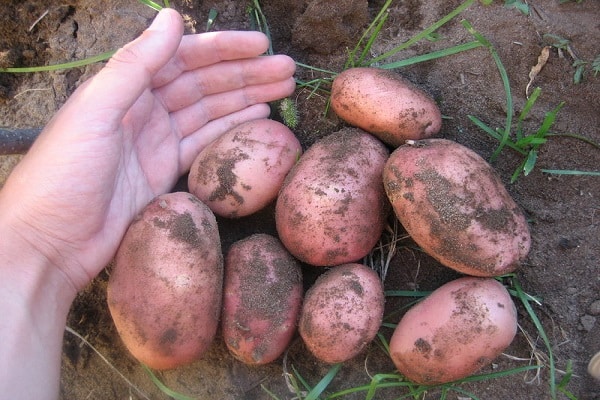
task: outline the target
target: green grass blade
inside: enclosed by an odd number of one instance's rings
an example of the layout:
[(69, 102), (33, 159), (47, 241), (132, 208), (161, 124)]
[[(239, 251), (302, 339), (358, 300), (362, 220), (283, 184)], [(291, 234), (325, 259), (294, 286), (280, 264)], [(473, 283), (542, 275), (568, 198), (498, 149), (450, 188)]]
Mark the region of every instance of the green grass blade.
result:
[(545, 117), (542, 124), (538, 130), (535, 134), (536, 137), (544, 137), (549, 131), (551, 127), (554, 123), (556, 119), (557, 115), (560, 110), (565, 104), (565, 102), (561, 102), (556, 108), (551, 111), (546, 113)]
[(1, 68), (0, 69), (0, 73), (21, 73), (44, 72), (65, 69), (75, 68), (107, 60), (117, 51), (114, 50), (107, 52), (101, 54), (84, 59), (65, 63), (50, 65), (46, 66), (30, 67)]
[[(358, 65), (359, 61), (355, 59), (356, 54), (359, 50), (364, 40), (368, 37), (373, 40), (378, 35), (379, 31), (371, 33), (371, 31), (375, 29), (375, 27), (381, 19), (387, 19), (387, 16), (384, 17), (384, 13), (385, 15), (389, 6), (393, 0), (387, 0), (385, 4), (381, 8), (379, 12), (363, 33), (353, 49), (349, 53), (349, 55), (344, 67), (344, 70)], [(365, 54), (364, 50), (362, 54)]]
[(297, 379), (302, 385), (306, 390), (310, 390), (311, 388), (310, 386), (306, 381), (300, 374), (298, 370), (292, 365), (292, 369)]
[(544, 173), (550, 174), (563, 175), (572, 175), (593, 176), (600, 176), (600, 172), (596, 171), (591, 171), (569, 170), (560, 170), (542, 169), (541, 171)]
[[(140, 3), (150, 7), (157, 11), (159, 11), (164, 7), (151, 0), (138, 0)], [(165, 1), (165, 6), (168, 7), (169, 7), (168, 3), (169, 2)]]
[[(498, 134), (498, 133), (476, 117), (471, 115), (466, 116), (478, 127), (483, 130), (491, 136), (499, 141), (502, 140), (502, 135)], [(514, 143), (509, 140), (506, 144), (507, 146), (523, 155), (527, 155), (527, 151), (519, 147)]]
[(155, 385), (164, 393), (168, 396), (176, 400), (195, 400), (194, 398), (186, 396), (171, 389), (164, 384), (147, 366), (142, 364), (142, 366), (145, 371), (149, 376)]
[(507, 112), (505, 125), (500, 143), (494, 152), (491, 157), (491, 161), (495, 160), (503, 149), (508, 143), (512, 126), (513, 112), (514, 114), (512, 95), (507, 72), (497, 52), (491, 43), (483, 35), (476, 31), (468, 21), (464, 20), (461, 22), (465, 28), (483, 45), (488, 48), (497, 66), (504, 88), (506, 96), (506, 106)]
[(467, 0), (441, 19), (397, 47), (371, 60), (370, 64), (376, 63), (394, 55), (403, 50), (409, 47), (415, 43), (425, 38), (458, 15), (463, 11), (473, 4), (477, 0)]
[(517, 293), (517, 295), (535, 326), (546, 347), (548, 354), (550, 373), (550, 392), (552, 399), (556, 399), (556, 375), (553, 351), (552, 352), (552, 347), (543, 327), (531, 305), (528, 297), (524, 293), (518, 279), (515, 276), (512, 280), (514, 288)]
[[(362, 65), (364, 61), (370, 52), (371, 47), (378, 36), (389, 15), (388, 9), (393, 0), (387, 0), (385, 4), (381, 8), (379, 12), (362, 36), (352, 52), (351, 56), (346, 64), (346, 68)], [(368, 35), (367, 45), (366, 43), (360, 57), (358, 60), (354, 60), (354, 55), (358, 50), (364, 39)]]
[(209, 12), (205, 29), (205, 32), (209, 32), (214, 24), (215, 21), (218, 15), (218, 13), (217, 9), (213, 8), (212, 7), (209, 11)]
[(523, 172), (525, 176), (528, 176), (529, 174), (533, 169), (537, 160), (537, 156), (538, 154), (536, 150), (531, 150), (528, 155), (523, 166)]
[(319, 397), (328, 386), (336, 375), (340, 369), (343, 363), (339, 363), (334, 365), (322, 379), (319, 383), (312, 388), (305, 398), (305, 400), (315, 400), (319, 398)]
[(516, 131), (516, 138), (518, 142), (523, 137), (522, 132), (522, 123), (527, 117), (531, 109), (535, 103), (537, 99), (541, 93), (541, 88), (536, 87), (528, 99), (525, 105), (518, 118), (518, 123)]
[(600, 144), (595, 142), (592, 140), (582, 135), (575, 134), (569, 133), (547, 133), (546, 136), (571, 137), (569, 138), (572, 138), (577, 139), (585, 142), (597, 148), (598, 149), (600, 149)]
[(378, 66), (379, 68), (386, 69), (391, 69), (404, 67), (415, 64), (431, 60), (448, 56), (473, 49), (482, 46), (481, 42), (475, 41), (470, 42), (458, 45), (448, 48), (417, 56), (411, 58), (390, 63)]

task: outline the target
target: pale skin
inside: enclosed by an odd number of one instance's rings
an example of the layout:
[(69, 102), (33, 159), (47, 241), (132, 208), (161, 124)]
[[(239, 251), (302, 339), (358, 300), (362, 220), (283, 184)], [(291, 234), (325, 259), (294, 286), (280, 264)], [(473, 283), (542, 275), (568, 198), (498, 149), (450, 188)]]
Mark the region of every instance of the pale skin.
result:
[(209, 143), (233, 126), (249, 120), (269, 117), (268, 102), (290, 95), (294, 89), (294, 61), (285, 56), (260, 56), (268, 47), (268, 39), (259, 32), (221, 32), (184, 36), (181, 15), (167, 8), (159, 13), (151, 26), (137, 39), (118, 51), (101, 71), (76, 90), (45, 128), (31, 149), (11, 174), (0, 193), (0, 390), (2, 397), (17, 399), (53, 399), (58, 398), (62, 342), (68, 311), (75, 297), (111, 260), (132, 218), (155, 196), (171, 190), (179, 177), (187, 172), (196, 155)]

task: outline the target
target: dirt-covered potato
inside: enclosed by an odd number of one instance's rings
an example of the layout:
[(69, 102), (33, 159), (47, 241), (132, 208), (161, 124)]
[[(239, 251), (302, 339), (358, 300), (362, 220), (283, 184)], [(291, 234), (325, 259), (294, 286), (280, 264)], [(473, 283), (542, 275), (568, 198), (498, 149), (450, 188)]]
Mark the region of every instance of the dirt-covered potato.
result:
[(425, 139), (400, 146), (390, 156), (385, 167), (383, 177), (385, 190), (399, 220), (414, 240), (429, 254), (445, 265), (463, 273), (476, 276), (497, 276), (515, 270), (528, 254), (531, 241), (528, 224), (523, 213), (508, 193), (501, 180), (491, 166), (475, 152), (453, 141), (442, 139)]
[(396, 147), (404, 143), (408, 139), (421, 139), (429, 137), (435, 134), (440, 130), (442, 122), (440, 111), (435, 102), (423, 91), (399, 75), (391, 71), (370, 67), (348, 69), (337, 75), (333, 82), (331, 93), (331, 107), (338, 116), (350, 124), (361, 128), (373, 134), (389, 145)]
[(306, 293), (299, 324), (299, 332), (310, 352), (317, 358), (328, 363), (337, 363), (351, 359), (359, 353), (373, 340), (382, 322), (385, 300), (383, 286), (379, 277), (376, 272), (364, 265), (353, 263), (334, 267), (321, 275)]
[(515, 306), (508, 292), (501, 283), (491, 278), (465, 277), (450, 282), (437, 289), (421, 302), (410, 309), (399, 322), (390, 341), (390, 354), (398, 371), (416, 383), (431, 385), (444, 383), (467, 377), (493, 361), (512, 341), (517, 331), (517, 315)]
[(147, 205), (130, 225), (117, 252), (108, 285), (107, 299), (112, 317), (123, 342), (136, 359), (152, 368), (159, 369), (172, 368), (198, 360), (209, 347), (216, 333), (221, 309), (223, 273), (223, 260), (218, 229), (214, 215), (209, 208), (190, 193), (178, 192), (158, 196)]
[(196, 158), (190, 170), (188, 181), (189, 191), (210, 207), (215, 214), (230, 218), (246, 216), (258, 211), (275, 199), (285, 177), (302, 152), (301, 145), (293, 133), (284, 125), (271, 119), (259, 119), (246, 122), (228, 131), (205, 148)]
[(276, 208), (276, 225), (279, 236), (286, 248), (298, 259), (316, 266), (330, 266), (356, 261), (368, 254), (381, 235), (389, 209), (382, 182), (382, 170), (389, 153), (387, 149), (378, 139), (357, 128), (346, 128), (323, 138), (312, 145), (288, 174), (277, 199)]
[(241, 361), (248, 364), (264, 364), (273, 361), (284, 352), (295, 333), (303, 295), (302, 277), (300, 263), (290, 255), (277, 238), (266, 234), (255, 234), (247, 238), (236, 242), (230, 248), (225, 259), (225, 273), (222, 321), (222, 331), (224, 340), (230, 352)]

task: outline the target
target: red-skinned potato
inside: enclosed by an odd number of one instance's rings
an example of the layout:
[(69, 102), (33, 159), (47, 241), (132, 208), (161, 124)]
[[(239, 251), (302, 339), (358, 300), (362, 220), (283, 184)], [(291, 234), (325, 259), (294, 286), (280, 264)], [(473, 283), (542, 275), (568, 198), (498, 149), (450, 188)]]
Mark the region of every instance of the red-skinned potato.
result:
[(277, 199), (275, 216), (278, 234), (285, 247), (298, 259), (315, 266), (331, 266), (357, 261), (369, 253), (381, 235), (389, 209), (383, 186), (381, 174), (389, 153), (386, 147), (375, 137), (357, 128), (345, 128), (319, 140), (310, 147), (288, 174)]
[(338, 116), (351, 125), (359, 127), (376, 136), (384, 142), (394, 147), (398, 146), (408, 139), (422, 139), (434, 135), (440, 130), (442, 122), (439, 109), (434, 101), (423, 91), (399, 75), (391, 71), (371, 67), (349, 68), (342, 72), (334, 79), (331, 91), (331, 107)]
[(327, 363), (336, 363), (348, 360), (356, 356), (373, 340), (382, 322), (385, 298), (382, 284), (376, 272), (362, 264), (351, 263), (334, 267), (321, 275), (306, 293), (299, 324), (299, 332), (306, 346), (315, 357)]
[(286, 175), (302, 153), (302, 149), (298, 140), (290, 129), (276, 121), (268, 119), (258, 119), (247, 122), (235, 127), (218, 138), (206, 147), (196, 158), (191, 167), (188, 179), (189, 191), (210, 207), (216, 215), (230, 218), (246, 216), (258, 211), (274, 200)]
[(223, 260), (218, 229), (214, 215), (209, 208), (190, 193), (178, 192), (158, 196), (147, 205), (130, 225), (117, 252), (107, 288), (107, 301), (115, 325), (125, 345), (136, 359), (153, 369), (168, 369), (190, 363), (200, 358), (209, 347), (216, 333), (221, 309), (223, 273)]
[(390, 155), (385, 167), (383, 177), (385, 190), (399, 220), (414, 240), (429, 254), (445, 265), (465, 274), (476, 276), (498, 276), (515, 270), (528, 254), (531, 242), (529, 230), (524, 214), (511, 197), (493, 168), (475, 152), (453, 141), (442, 139), (426, 139), (409, 143), (398, 148)]
[(222, 321), (222, 334), (229, 351), (238, 359), (247, 364), (265, 364), (275, 360), (285, 351), (295, 332), (303, 295), (302, 277), (300, 263), (290, 255), (277, 238), (266, 234), (255, 234), (232, 244), (225, 259), (225, 273)]
[(515, 306), (507, 290), (496, 279), (488, 278), (466, 277), (449, 282), (437, 289), (421, 302), (411, 308), (402, 318), (395, 330), (390, 341), (390, 351), (391, 357), (399, 372), (414, 382), (429, 385), (446, 383), (467, 377), (489, 364), (512, 342), (517, 330), (517, 315)]

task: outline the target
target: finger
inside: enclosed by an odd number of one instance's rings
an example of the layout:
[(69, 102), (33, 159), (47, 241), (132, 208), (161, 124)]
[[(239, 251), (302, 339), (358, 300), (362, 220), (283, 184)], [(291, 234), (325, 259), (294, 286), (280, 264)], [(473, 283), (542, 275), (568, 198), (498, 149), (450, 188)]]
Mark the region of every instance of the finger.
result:
[(174, 57), (156, 75), (153, 80), (154, 87), (160, 87), (178, 77), (181, 73), (223, 61), (250, 58), (258, 56), (266, 52), (269, 45), (269, 41), (265, 34), (255, 31), (224, 31), (220, 32), (212, 32), (194, 35), (188, 35), (184, 36)]
[[(100, 126), (105, 127), (107, 122), (117, 124), (129, 109), (149, 86), (153, 76), (158, 71), (173, 57), (180, 43), (183, 33), (183, 23), (180, 15), (172, 9), (163, 9), (157, 16), (150, 27), (139, 37), (116, 52), (103, 69), (83, 86), (78, 89), (65, 106), (68, 115), (73, 116), (79, 115), (82, 123), (91, 126)], [(102, 122), (96, 125), (96, 121)]]
[(228, 92), (214, 94), (207, 96), (198, 102), (178, 111), (171, 113), (171, 118), (178, 135), (184, 137), (199, 129), (202, 126), (210, 121), (243, 109), (254, 104), (270, 102), (290, 95), (295, 90), (295, 82), (293, 78), (278, 82), (246, 87)]
[(254, 105), (212, 121), (202, 127), (182, 140), (180, 144), (180, 175), (188, 172), (195, 158), (206, 146), (226, 132), (238, 125), (247, 121), (268, 117), (270, 113), (270, 109), (268, 105), (263, 103)]
[(295, 71), (295, 63), (290, 57), (282, 55), (263, 57), (255, 57), (250, 59), (222, 62), (187, 72), (168, 84), (154, 91), (169, 111), (176, 111), (196, 102), (207, 95), (229, 91), (245, 87), (281, 81), (292, 77)]

